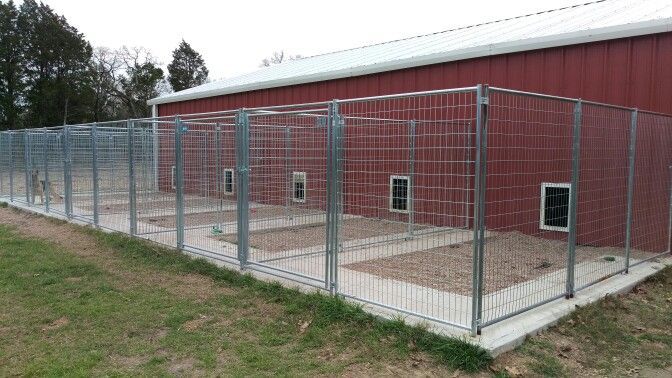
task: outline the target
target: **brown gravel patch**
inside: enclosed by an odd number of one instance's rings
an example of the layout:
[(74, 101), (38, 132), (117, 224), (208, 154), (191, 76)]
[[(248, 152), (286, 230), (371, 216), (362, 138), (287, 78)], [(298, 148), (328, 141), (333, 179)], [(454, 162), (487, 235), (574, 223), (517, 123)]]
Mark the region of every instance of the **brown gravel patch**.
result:
[[(278, 252), (324, 245), (326, 235), (326, 223), (313, 223), (288, 227), (254, 231), (250, 232), (250, 247), (270, 252)], [(342, 220), (341, 235), (341, 241), (349, 241), (403, 233), (407, 231), (407, 225), (378, 219), (366, 218), (350, 218)], [(237, 234), (226, 234), (215, 237), (219, 240), (233, 243), (237, 242)], [(414, 229), (418, 230), (428, 228), (417, 224)]]
[[(219, 220), (223, 223), (235, 222), (237, 218), (237, 213), (234, 209), (229, 211), (224, 211), (220, 213), (216, 211), (186, 214), (185, 217), (185, 226), (190, 226), (207, 225), (216, 224)], [(254, 220), (258, 219), (284, 217), (287, 213), (283, 206), (264, 206), (250, 209), (250, 219)], [(158, 217), (152, 216), (139, 218), (139, 221), (166, 228), (172, 228), (176, 227), (175, 216)], [(324, 213), (322, 211), (293, 207), (288, 208), (290, 216), (297, 216), (311, 214), (317, 214)]]
[[(472, 286), (472, 260), (473, 246), (471, 242), (462, 243), (344, 265), (343, 268), (375, 275), (379, 277), (401, 281), (435, 289), (471, 296)], [(484, 293), (488, 294), (566, 268), (567, 243), (563, 241), (544, 239), (516, 232), (508, 232), (487, 237), (484, 271), (485, 281)], [(588, 261), (602, 261), (609, 264), (603, 257), (608, 256), (620, 257), (625, 255), (623, 248), (607, 247), (576, 246), (576, 263)], [(632, 251), (634, 256), (642, 257), (649, 254), (641, 251)]]

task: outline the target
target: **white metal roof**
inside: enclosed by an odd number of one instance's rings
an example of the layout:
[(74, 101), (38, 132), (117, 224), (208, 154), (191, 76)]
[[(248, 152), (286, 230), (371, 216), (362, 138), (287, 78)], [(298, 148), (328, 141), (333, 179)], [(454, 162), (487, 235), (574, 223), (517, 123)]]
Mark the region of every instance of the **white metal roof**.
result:
[(585, 4), (424, 35), (309, 57), (268, 67), (243, 75), (212, 82), (181, 91), (165, 95), (148, 101), (150, 105), (189, 100), (248, 91), (328, 80), (485, 56), (552, 47), (672, 31), (672, 0), (602, 0)]

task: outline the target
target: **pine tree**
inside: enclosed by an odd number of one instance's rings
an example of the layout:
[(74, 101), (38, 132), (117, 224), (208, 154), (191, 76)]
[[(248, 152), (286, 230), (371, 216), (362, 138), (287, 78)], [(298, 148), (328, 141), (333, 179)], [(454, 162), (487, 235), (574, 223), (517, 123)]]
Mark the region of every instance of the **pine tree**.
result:
[(186, 41), (182, 40), (177, 49), (173, 50), (173, 60), (168, 66), (168, 80), (174, 91), (179, 91), (203, 84), (208, 79), (208, 70), (201, 55), (192, 48)]
[(0, 3), (0, 130), (5, 129), (14, 129), (19, 127), (19, 117), (22, 111), (21, 102), (21, 97), (23, 93), (23, 49), (17, 24), (19, 12), (12, 0), (7, 3)]
[(24, 61), (26, 90), (25, 95), (26, 110), (25, 127), (37, 127), (68, 123), (84, 122), (90, 120), (90, 106), (91, 96), (90, 87), (87, 83), (92, 52), (92, 48), (77, 29), (70, 25), (64, 17), (58, 15), (48, 6), (33, 0), (25, 0), (21, 6), (17, 24), (25, 47)]

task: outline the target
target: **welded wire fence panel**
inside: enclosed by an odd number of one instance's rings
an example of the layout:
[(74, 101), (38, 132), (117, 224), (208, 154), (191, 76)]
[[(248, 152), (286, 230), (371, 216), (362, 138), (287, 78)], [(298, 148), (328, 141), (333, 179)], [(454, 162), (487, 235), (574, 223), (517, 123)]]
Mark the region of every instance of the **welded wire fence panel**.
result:
[(11, 138), (11, 148), (13, 172), (13, 200), (17, 202), (28, 203), (27, 172), (28, 168), (25, 153), (25, 137), (26, 131), (13, 131)]
[(237, 245), (230, 240), (227, 241), (227, 235), (236, 235), (238, 214), (235, 176), (236, 154), (234, 117), (230, 115), (202, 120), (181, 120), (187, 131), (182, 135), (182, 154), (184, 161), (184, 189), (185, 193), (184, 210), (185, 247), (198, 251), (231, 259), (237, 259)]
[(99, 225), (105, 228), (128, 233), (129, 227), (129, 197), (128, 136), (126, 121), (107, 123), (96, 126), (96, 135), (97, 159), (98, 201)]
[(47, 130), (45, 141), (45, 153), (47, 158), (44, 170), (45, 174), (48, 178), (44, 187), (49, 193), (48, 199), (49, 203), (45, 203), (45, 211), (48, 205), (49, 212), (54, 212), (64, 215), (66, 214), (64, 198), (65, 199), (64, 157), (63, 154), (63, 131), (60, 129)]
[(581, 115), (580, 148), (580, 168), (578, 188), (577, 219), (577, 231), (574, 273), (576, 290), (584, 287), (621, 271), (625, 269), (626, 252), (625, 247), (627, 213), (628, 159), (628, 150), (630, 139), (631, 111), (599, 105), (583, 104)]
[(406, 96), (356, 101), (339, 101), (339, 113), (343, 119), (342, 150), (339, 159), (342, 181), (340, 214), (338, 228), (339, 243), (337, 281), (338, 293), (462, 327), (470, 326), (472, 297), (472, 233), (469, 229), (472, 217), (473, 153), (473, 135), (476, 112), (475, 90), (470, 90), (414, 96)]
[(249, 246), (248, 261), (253, 267), (260, 266), (291, 274), (293, 278), (305, 279), (310, 284), (326, 286), (326, 260), (327, 156), (328, 115), (326, 107), (303, 109), (284, 109), (265, 112), (257, 111), (249, 114)]
[(568, 262), (569, 207), (572, 177), (572, 147), (575, 103), (567, 101), (493, 91), (490, 94), (484, 156), (486, 173), (485, 190), (485, 226), (482, 273), (482, 323), (486, 324), (565, 294)]
[(90, 126), (83, 126), (79, 127), (72, 127), (70, 133), (70, 140), (72, 191), (72, 216), (87, 222), (93, 222), (93, 167), (92, 144), (92, 135)]
[(672, 220), (672, 147), (672, 117), (668, 116), (639, 112), (637, 119), (634, 177), (631, 243), (632, 265), (660, 254), (670, 252), (670, 247)]
[(28, 131), (29, 144), (28, 145), (29, 151), (27, 155), (29, 159), (29, 164), (30, 168), (29, 172), (30, 176), (30, 203), (39, 206), (45, 206), (45, 188), (44, 184), (46, 179), (44, 160), (45, 156), (45, 132), (41, 130)]
[[(176, 246), (177, 228), (175, 223), (176, 215), (175, 170), (175, 123), (171, 121), (149, 121), (137, 121), (133, 122), (131, 144), (133, 148), (132, 154), (133, 178), (129, 177), (129, 184), (133, 182), (134, 194), (129, 199), (134, 198), (135, 205), (129, 203), (130, 218), (129, 222), (137, 224), (137, 235), (172, 247)], [(157, 145), (159, 149), (157, 164), (146, 162), (148, 156), (157, 156), (142, 150), (149, 149), (148, 145)]]
[(10, 193), (9, 179), (10, 169), (10, 160), (11, 162), (10, 152), (11, 152), (9, 140), (9, 132), (0, 132), (0, 197), (5, 199), (9, 197)]

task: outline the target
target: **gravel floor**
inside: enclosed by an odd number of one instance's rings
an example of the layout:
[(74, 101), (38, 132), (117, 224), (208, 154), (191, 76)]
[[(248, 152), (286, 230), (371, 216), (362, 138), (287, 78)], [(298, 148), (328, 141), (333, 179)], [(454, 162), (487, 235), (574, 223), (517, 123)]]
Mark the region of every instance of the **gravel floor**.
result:
[[(375, 275), (379, 277), (401, 281), (445, 291), (468, 295), (472, 295), (472, 242), (457, 244), (344, 265), (343, 268)], [(487, 237), (484, 271), (485, 282), (484, 293), (489, 294), (516, 284), (531, 280), (543, 275), (566, 268), (567, 243), (563, 241), (544, 239), (515, 232), (509, 232)], [(623, 248), (605, 247), (577, 246), (576, 251), (577, 263), (588, 261), (604, 261), (605, 265), (612, 264), (606, 256), (622, 257), (625, 253)], [(632, 250), (632, 258), (643, 258), (653, 255), (646, 252)]]
[[(315, 224), (301, 225), (278, 229), (279, 228), (250, 232), (250, 246), (254, 248), (269, 252), (279, 252), (324, 245), (326, 236), (326, 223), (316, 223)], [(341, 230), (341, 240), (346, 241), (362, 239), (402, 233), (407, 232), (407, 225), (402, 223), (396, 223), (378, 219), (364, 218), (343, 219)], [(237, 234), (227, 234), (216, 237), (221, 240), (233, 243), (237, 243)], [(425, 226), (416, 226), (415, 230), (425, 229)]]
[[(193, 213), (185, 215), (185, 224), (187, 227), (194, 226), (215, 224), (219, 221), (226, 223), (236, 221), (236, 211), (225, 211), (218, 215), (218, 211), (210, 211), (212, 212)], [(254, 220), (259, 219), (284, 217), (287, 213), (284, 207), (280, 206), (265, 206), (250, 209), (250, 219)], [(166, 216), (164, 217), (144, 217), (139, 219), (140, 221), (167, 228), (175, 228), (175, 216)], [(290, 207), (288, 212), (293, 216), (297, 216), (311, 214), (319, 215), (324, 213), (318, 210), (306, 209)]]

